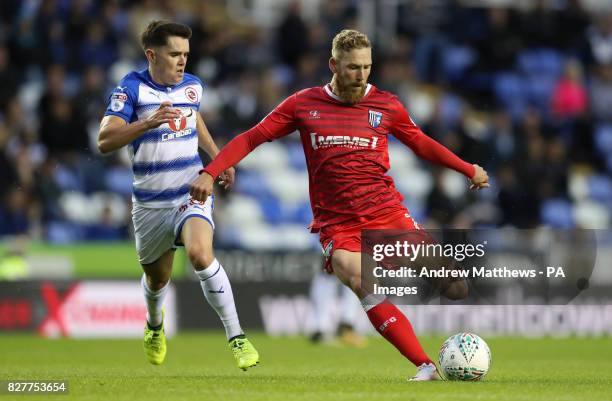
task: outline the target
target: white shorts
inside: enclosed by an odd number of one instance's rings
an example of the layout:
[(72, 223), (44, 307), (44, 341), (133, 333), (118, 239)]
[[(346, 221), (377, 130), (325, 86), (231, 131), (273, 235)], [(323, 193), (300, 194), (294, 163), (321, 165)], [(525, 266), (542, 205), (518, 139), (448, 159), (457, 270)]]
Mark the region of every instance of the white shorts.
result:
[(207, 221), (214, 230), (215, 226), (212, 216), (214, 208), (214, 195), (210, 195), (205, 203), (190, 198), (177, 208), (146, 208), (135, 204), (132, 213), (132, 219), (134, 224), (136, 248), (141, 264), (149, 264), (154, 262), (168, 250), (184, 245), (180, 242), (180, 234), (183, 226), (187, 219), (192, 217), (201, 218)]

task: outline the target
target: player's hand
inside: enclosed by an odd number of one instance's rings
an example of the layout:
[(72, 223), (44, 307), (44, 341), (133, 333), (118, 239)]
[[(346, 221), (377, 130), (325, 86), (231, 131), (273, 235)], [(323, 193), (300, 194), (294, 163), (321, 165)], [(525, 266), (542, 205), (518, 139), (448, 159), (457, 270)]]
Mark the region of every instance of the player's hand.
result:
[(181, 112), (177, 109), (172, 107), (172, 105), (169, 101), (165, 101), (161, 103), (159, 108), (146, 119), (147, 126), (149, 129), (156, 128), (165, 123), (169, 123), (173, 119), (181, 117)]
[(234, 184), (235, 180), (235, 168), (231, 167), (221, 173), (220, 178), (219, 185), (223, 186), (223, 188), (227, 190), (228, 189)]
[(213, 189), (214, 178), (206, 172), (202, 172), (198, 178), (191, 184), (190, 189), (190, 195), (196, 200), (204, 202), (207, 200), (208, 196), (212, 195)]
[(483, 188), (487, 188), (490, 186), (488, 180), (489, 180), (487, 172), (483, 168), (476, 164), (473, 165), (475, 169), (475, 173), (473, 177), (469, 180), (471, 185), (470, 186), (470, 190), (479, 190)]

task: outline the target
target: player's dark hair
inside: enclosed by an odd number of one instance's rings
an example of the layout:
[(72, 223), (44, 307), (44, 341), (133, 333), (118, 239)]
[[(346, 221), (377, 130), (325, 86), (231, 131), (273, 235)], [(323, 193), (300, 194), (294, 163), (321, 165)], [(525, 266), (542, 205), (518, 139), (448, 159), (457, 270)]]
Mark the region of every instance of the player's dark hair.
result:
[(150, 23), (142, 34), (141, 39), (141, 44), (144, 50), (153, 47), (166, 46), (168, 37), (173, 36), (181, 37), (187, 39), (191, 39), (192, 32), (190, 28), (186, 25), (179, 23), (161, 20), (155, 20)]

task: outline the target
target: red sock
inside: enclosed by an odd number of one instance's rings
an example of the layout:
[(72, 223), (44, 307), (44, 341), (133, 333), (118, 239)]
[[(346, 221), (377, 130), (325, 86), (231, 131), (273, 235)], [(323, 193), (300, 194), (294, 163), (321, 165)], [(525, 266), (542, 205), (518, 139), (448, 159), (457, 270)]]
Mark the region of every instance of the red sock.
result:
[(431, 363), (431, 360), (424, 351), (417, 338), (409, 321), (406, 317), (396, 306), (389, 302), (385, 301), (371, 308), (367, 313), (369, 319), (374, 327), (383, 337), (397, 348), (401, 354), (411, 361), (415, 366), (419, 366), (424, 363)]

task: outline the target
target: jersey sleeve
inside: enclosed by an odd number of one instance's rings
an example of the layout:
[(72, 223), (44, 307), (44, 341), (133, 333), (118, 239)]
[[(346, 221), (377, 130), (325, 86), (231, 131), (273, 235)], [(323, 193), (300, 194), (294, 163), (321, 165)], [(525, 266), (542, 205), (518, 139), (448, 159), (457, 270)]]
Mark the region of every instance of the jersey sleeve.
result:
[(296, 102), (296, 96), (295, 94), (286, 99), (253, 128), (237, 136), (224, 146), (220, 152), (211, 163), (209, 163), (203, 171), (215, 178), (226, 169), (235, 165), (258, 146), (267, 141), (271, 141), (282, 137), (291, 133), (296, 130), (295, 112)]
[(391, 126), (392, 133), (395, 137), (414, 151), (417, 156), (434, 163), (440, 165), (453, 169), (463, 174), (468, 178), (472, 178), (475, 173), (475, 169), (473, 165), (464, 161), (444, 146), (422, 132), (420, 128), (413, 122), (408, 113), (401, 103), (396, 98), (396, 105), (392, 127)]
[(135, 120), (134, 109), (137, 102), (137, 97), (134, 85), (128, 78), (124, 78), (117, 87), (112, 90), (107, 101), (107, 108), (104, 115), (112, 115), (117, 116), (129, 123)]

